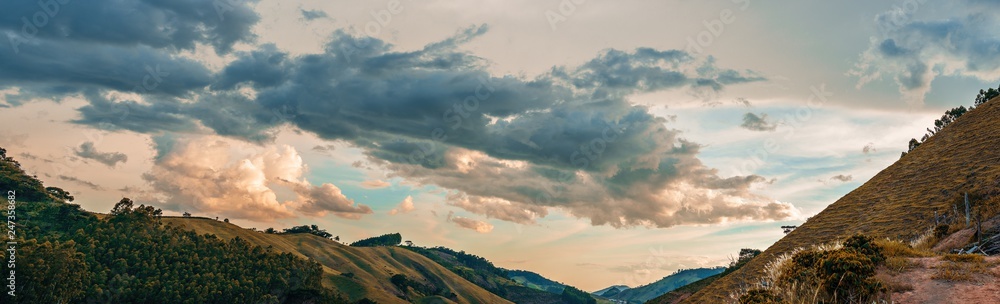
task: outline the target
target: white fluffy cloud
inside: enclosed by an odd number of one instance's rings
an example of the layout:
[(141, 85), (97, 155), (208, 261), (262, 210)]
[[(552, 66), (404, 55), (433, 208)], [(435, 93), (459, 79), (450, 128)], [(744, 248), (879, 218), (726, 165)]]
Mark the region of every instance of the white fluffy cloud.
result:
[(493, 230), (494, 226), (493, 225), (483, 221), (475, 220), (459, 216), (455, 216), (450, 212), (448, 216), (447, 220), (454, 223), (458, 226), (462, 228), (470, 229), (482, 234), (489, 233)]
[(414, 205), (412, 196), (407, 196), (398, 206), (390, 211), (390, 215), (395, 215), (401, 213), (408, 213), (416, 209)]
[[(329, 183), (314, 185), (302, 177), (307, 168), (298, 153), (293, 147), (285, 145), (272, 147), (244, 156), (238, 154), (240, 150), (255, 149), (245, 144), (237, 144), (218, 137), (199, 137), (173, 140), (171, 149), (158, 157), (154, 166), (144, 177), (160, 195), (159, 200), (167, 209), (179, 211), (190, 211), (222, 216), (260, 221), (268, 221), (295, 216), (295, 210), (310, 216), (324, 216), (329, 213), (345, 218), (356, 219), (373, 212), (370, 207), (356, 203), (342, 194), (339, 188)], [(295, 200), (279, 200), (275, 188), (284, 187), (294, 192)]]

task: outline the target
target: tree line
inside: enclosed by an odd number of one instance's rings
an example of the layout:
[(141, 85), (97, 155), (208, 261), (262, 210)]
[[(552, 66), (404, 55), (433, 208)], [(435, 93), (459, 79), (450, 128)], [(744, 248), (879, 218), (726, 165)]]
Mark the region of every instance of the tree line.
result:
[[(224, 240), (212, 235), (199, 235), (195, 232), (165, 225), (160, 220), (162, 211), (151, 206), (138, 205), (126, 197), (121, 199), (104, 219), (67, 202), (71, 197), (68, 192), (48, 190), (36, 178), (29, 176), (0, 147), (0, 185), (17, 191), (19, 202), (16, 209), (18, 238), (15, 297), (4, 299), (25, 303), (347, 303), (322, 285), (322, 269), (319, 263), (251, 244), (243, 239)], [(4, 259), (9, 258), (9, 252), (4, 250)]]

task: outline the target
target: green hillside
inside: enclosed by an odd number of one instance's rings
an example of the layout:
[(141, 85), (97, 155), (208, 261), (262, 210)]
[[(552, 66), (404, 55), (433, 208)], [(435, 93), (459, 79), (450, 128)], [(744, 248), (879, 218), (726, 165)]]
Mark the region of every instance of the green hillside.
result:
[(508, 270), (508, 278), (517, 282), (525, 286), (551, 293), (559, 294), (563, 292), (565, 285), (561, 283), (553, 281), (538, 274), (530, 271), (522, 270)]
[(322, 285), (322, 267), (316, 262), (254, 245), (240, 238), (222, 239), (164, 226), (160, 216), (160, 210), (146, 206), (136, 206), (128, 199), (122, 199), (107, 216), (98, 217), (67, 201), (74, 199), (70, 194), (57, 188), (45, 188), (40, 181), (24, 173), (19, 164), (0, 149), (0, 187), (8, 190), (8, 201), (14, 200), (7, 213), (9, 235), (13, 238), (4, 251), (4, 259), (14, 273), (12, 287), (2, 296), (5, 303), (347, 303)]

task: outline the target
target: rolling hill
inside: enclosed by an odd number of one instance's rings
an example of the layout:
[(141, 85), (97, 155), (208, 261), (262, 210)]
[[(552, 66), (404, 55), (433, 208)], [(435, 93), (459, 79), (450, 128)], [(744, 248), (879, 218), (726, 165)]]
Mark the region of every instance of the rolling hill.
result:
[(530, 271), (522, 270), (508, 270), (508, 278), (528, 287), (557, 294), (562, 293), (565, 287), (565, 285), (561, 283), (553, 281), (538, 274)]
[(411, 280), (430, 286), (446, 289), (455, 294), (455, 301), (442, 297), (428, 297), (428, 299), (410, 299), (414, 301), (431, 301), (435, 303), (512, 303), (464, 279), (430, 259), (406, 249), (393, 247), (351, 247), (307, 233), (295, 234), (267, 234), (242, 228), (235, 225), (205, 218), (164, 217), (163, 222), (171, 226), (194, 230), (200, 234), (212, 234), (224, 239), (241, 238), (255, 245), (266, 247), (270, 246), (275, 250), (315, 260), (322, 265), (324, 276), (324, 286), (331, 288), (352, 301), (368, 298), (379, 303), (408, 303), (399, 297), (408, 295), (390, 281), (393, 275), (400, 274)]
[(629, 303), (642, 303), (694, 282), (723, 272), (725, 267), (716, 267), (714, 268), (703, 268), (680, 270), (672, 274), (652, 283), (632, 288), (622, 290), (608, 294), (606, 290), (601, 296), (611, 299), (625, 301)]
[(722, 303), (733, 290), (761, 275), (766, 265), (780, 255), (798, 248), (833, 242), (855, 233), (863, 233), (871, 236), (909, 241), (927, 233), (935, 224), (935, 214), (945, 215), (953, 219), (958, 218), (957, 208), (963, 201), (963, 196), (968, 193), (974, 205), (978, 203), (997, 204), (1000, 191), (1000, 140), (1000, 103), (995, 98), (962, 116), (858, 188), (838, 200), (777, 242), (744, 267), (717, 280), (685, 300), (685, 303)]

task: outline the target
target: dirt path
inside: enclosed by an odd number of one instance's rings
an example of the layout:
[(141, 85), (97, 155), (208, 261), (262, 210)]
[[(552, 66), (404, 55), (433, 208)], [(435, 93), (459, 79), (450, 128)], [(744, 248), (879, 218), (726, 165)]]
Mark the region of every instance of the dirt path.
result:
[(914, 258), (909, 260), (916, 266), (901, 273), (891, 273), (887, 271), (881, 274), (886, 276), (895, 284), (912, 287), (912, 290), (892, 293), (891, 298), (894, 303), (941, 303), (956, 304), (967, 303), (971, 304), (990, 303), (1000, 303), (1000, 257), (987, 257), (986, 264), (990, 266), (982, 273), (971, 274), (972, 278), (967, 281), (949, 281), (932, 278), (941, 266), (945, 263), (949, 263), (936, 258)]

